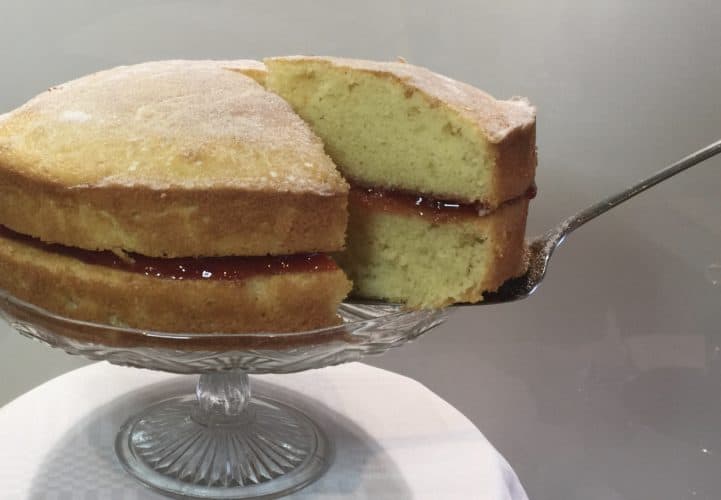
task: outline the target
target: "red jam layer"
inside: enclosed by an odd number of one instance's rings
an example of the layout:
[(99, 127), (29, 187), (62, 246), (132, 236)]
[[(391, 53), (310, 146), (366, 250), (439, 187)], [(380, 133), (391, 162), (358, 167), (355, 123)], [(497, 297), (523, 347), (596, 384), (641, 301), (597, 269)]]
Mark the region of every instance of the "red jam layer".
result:
[[(439, 199), (434, 197), (406, 191), (380, 188), (370, 188), (352, 185), (350, 194), (355, 203), (365, 207), (392, 213), (400, 213), (404, 214), (411, 213), (424, 217), (428, 217), (437, 222), (443, 222), (465, 217), (470, 218), (476, 218), (491, 213), (490, 207), (486, 204), (481, 202), (473, 203), (468, 203)], [(532, 184), (524, 194), (511, 200), (506, 201), (502, 205), (510, 204), (522, 199), (532, 200), (537, 194), (536, 184)]]
[(124, 259), (110, 251), (93, 251), (56, 244), (45, 243), (38, 239), (15, 232), (0, 225), (0, 237), (8, 238), (45, 251), (74, 258), (91, 265), (98, 265), (124, 271), (139, 273), (151, 277), (176, 280), (240, 280), (259, 275), (272, 275), (328, 271), (338, 270), (337, 264), (327, 255), (319, 253), (272, 256), (243, 257), (237, 256), (189, 258), (158, 258), (129, 253)]

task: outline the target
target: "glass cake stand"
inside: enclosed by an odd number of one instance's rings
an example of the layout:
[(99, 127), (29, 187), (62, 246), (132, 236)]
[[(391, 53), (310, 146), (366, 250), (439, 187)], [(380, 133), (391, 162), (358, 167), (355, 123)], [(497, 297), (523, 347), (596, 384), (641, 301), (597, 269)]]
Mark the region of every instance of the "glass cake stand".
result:
[(211, 334), (158, 332), (96, 324), (62, 317), (25, 302), (0, 289), (0, 315), (20, 334), (69, 353), (120, 365), (185, 374), (200, 374), (195, 393), (159, 401), (128, 420), (119, 431), (115, 445), (117, 456), (126, 470), (146, 486), (177, 497), (230, 499), (273, 498), (301, 489), (321, 476), (333, 460), (333, 445), (319, 427), (305, 413), (266, 394), (251, 394), (248, 374), (295, 372), (358, 360), (367, 355), (379, 354), (415, 338), (441, 323), (446, 315), (444, 310), (407, 311), (392, 305), (343, 304), (338, 311), (344, 322), (340, 325), (312, 331), (292, 333)]

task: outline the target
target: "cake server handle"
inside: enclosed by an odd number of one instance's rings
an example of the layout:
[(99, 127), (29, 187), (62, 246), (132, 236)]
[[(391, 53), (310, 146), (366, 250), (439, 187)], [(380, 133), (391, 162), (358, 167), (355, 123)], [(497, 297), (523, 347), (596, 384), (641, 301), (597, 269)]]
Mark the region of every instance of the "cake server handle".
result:
[(609, 210), (665, 180), (720, 153), (721, 153), (721, 139), (683, 158), (645, 179), (620, 192), (610, 196), (566, 219), (552, 230), (562, 238), (589, 221), (601, 215)]

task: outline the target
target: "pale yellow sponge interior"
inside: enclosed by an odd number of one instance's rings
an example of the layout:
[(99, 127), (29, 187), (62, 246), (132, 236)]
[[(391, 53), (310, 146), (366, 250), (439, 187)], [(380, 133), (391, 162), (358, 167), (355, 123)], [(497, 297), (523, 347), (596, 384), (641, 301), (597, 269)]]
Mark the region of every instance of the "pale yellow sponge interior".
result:
[(493, 188), (491, 178), (494, 159), (488, 152), (488, 145), (477, 127), (451, 109), (442, 105), (392, 75), (334, 66), (324, 61), (277, 59), (270, 59), (265, 61), (268, 68), (266, 86), (284, 98), (324, 141), (327, 153), (332, 157), (345, 177), (358, 183), (425, 193), (456, 200), (475, 201), (484, 200)]
[(421, 217), (411, 217), (375, 211), (369, 211), (352, 206), (346, 251), (335, 258), (354, 283), (355, 293), (361, 296), (406, 303), (410, 308), (437, 307), (471, 299), (469, 293), (479, 294), (479, 285), (484, 281), (494, 258), (488, 232), (471, 223), (455, 223), (433, 224)]

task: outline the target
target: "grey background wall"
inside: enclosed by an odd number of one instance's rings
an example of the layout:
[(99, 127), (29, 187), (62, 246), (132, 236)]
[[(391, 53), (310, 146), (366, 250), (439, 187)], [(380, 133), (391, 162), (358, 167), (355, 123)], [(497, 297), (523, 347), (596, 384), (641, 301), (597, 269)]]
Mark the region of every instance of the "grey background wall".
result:
[[(478, 86), (497, 96), (527, 95), (538, 107), (539, 196), (532, 206), (528, 233), (538, 233), (579, 208), (721, 137), (721, 3), (710, 1), (482, 1), (318, 2), (240, 1), (0, 1), (0, 113), (11, 109), (53, 84), (110, 66), (164, 58), (259, 58), (270, 54), (309, 53), (387, 59), (399, 56)], [(721, 487), (721, 367), (719, 363), (721, 315), (721, 159), (714, 159), (616, 210), (572, 236), (557, 255), (546, 283), (536, 296), (521, 304), (457, 311), (447, 324), (411, 345), (368, 362), (415, 377), (463, 411), (508, 458), (535, 499), (597, 499), (718, 498)], [(86, 363), (21, 338), (4, 325), (0, 325), (0, 405), (50, 377)]]

